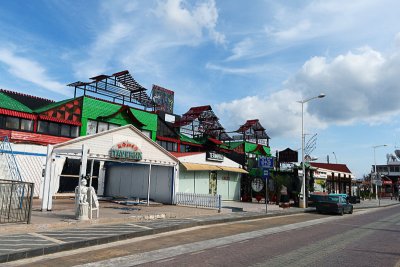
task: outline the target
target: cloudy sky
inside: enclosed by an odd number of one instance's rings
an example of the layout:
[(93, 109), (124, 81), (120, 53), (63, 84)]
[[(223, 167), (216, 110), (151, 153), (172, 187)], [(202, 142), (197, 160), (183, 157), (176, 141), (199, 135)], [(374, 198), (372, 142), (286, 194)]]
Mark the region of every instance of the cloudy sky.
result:
[(311, 1), (235, 0), (224, 1), (212, 0), (158, 0), (72, 1), (62, 0), (3, 1), (0, 11), (0, 88), (26, 93), (60, 101), (73, 95), (73, 89), (65, 85), (79, 80), (83, 81), (100, 74), (110, 74), (127, 69), (140, 84), (149, 89), (155, 84), (175, 91), (175, 113), (182, 114), (192, 106), (210, 104), (227, 131), (235, 130), (248, 119), (259, 119), (271, 138), (270, 144), (272, 151), (288, 148), (297, 149), (301, 148), (301, 105), (297, 102), (324, 93), (326, 98), (313, 100), (304, 105), (305, 134), (308, 138), (317, 133), (317, 144), (312, 156), (319, 158), (318, 162), (326, 162), (329, 155), (330, 162), (346, 163), (358, 178), (369, 172), (374, 161), (374, 146), (384, 144), (388, 146), (376, 148), (376, 163), (385, 164), (386, 154), (391, 153), (400, 145), (400, 102), (400, 16), (400, 0), (331, 0)]

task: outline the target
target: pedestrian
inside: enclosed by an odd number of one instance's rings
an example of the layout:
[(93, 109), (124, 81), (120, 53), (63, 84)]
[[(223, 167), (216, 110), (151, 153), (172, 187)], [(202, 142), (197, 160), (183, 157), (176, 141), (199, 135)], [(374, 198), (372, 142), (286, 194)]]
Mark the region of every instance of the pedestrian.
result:
[(281, 205), (282, 207), (286, 207), (288, 202), (289, 202), (288, 195), (287, 187), (283, 185), (282, 186), (280, 192), (281, 196), (280, 197), (280, 202), (282, 203)]

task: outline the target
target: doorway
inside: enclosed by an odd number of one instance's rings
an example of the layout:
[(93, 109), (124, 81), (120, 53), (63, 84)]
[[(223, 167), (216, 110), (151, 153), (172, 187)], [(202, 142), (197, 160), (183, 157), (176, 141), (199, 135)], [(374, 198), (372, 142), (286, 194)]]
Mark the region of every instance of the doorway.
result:
[(215, 171), (211, 171), (209, 177), (209, 194), (214, 195), (218, 194), (217, 193), (217, 172)]

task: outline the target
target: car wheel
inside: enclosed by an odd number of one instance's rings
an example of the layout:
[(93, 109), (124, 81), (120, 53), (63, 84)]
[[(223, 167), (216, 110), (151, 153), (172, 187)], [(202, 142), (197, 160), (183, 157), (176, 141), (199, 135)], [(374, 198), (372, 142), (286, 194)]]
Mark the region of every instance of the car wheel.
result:
[(320, 209), (317, 208), (316, 210), (318, 214), (321, 214), (322, 213)]
[(340, 215), (343, 216), (344, 214), (344, 208), (342, 208), (340, 212)]
[(349, 214), (353, 214), (353, 208), (351, 208), (349, 212)]

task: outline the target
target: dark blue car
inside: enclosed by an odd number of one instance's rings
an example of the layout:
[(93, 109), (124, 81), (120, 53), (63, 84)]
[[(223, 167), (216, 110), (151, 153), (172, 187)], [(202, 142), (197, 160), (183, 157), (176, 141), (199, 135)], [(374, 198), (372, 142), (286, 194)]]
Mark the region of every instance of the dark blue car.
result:
[(344, 196), (346, 195), (336, 194), (338, 195), (328, 195), (316, 202), (316, 211), (319, 213), (336, 213), (342, 215), (345, 213), (353, 214), (353, 206), (350, 202), (349, 204), (348, 198)]

